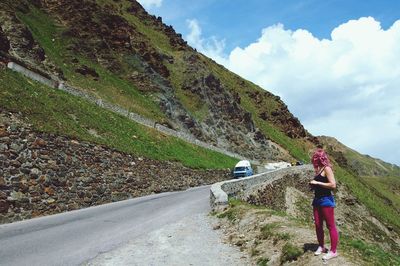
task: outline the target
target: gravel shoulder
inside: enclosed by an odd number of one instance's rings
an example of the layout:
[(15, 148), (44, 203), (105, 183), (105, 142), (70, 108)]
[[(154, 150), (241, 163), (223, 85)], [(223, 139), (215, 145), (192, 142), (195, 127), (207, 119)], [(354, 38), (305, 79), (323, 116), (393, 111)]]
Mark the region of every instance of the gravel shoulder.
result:
[(216, 218), (208, 216), (207, 213), (201, 213), (188, 216), (176, 223), (165, 225), (159, 229), (143, 235), (114, 250), (100, 255), (84, 265), (171, 265), (219, 265), (223, 266), (248, 265), (252, 265), (247, 255), (242, 252), (236, 247), (222, 242), (222, 231), (213, 230), (213, 226), (217, 223)]

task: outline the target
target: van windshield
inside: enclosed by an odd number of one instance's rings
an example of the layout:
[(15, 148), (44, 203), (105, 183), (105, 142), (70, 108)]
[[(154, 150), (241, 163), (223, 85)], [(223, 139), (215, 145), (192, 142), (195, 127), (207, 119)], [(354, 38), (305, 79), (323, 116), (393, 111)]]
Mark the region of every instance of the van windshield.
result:
[(245, 167), (237, 167), (236, 166), (235, 171), (245, 171)]

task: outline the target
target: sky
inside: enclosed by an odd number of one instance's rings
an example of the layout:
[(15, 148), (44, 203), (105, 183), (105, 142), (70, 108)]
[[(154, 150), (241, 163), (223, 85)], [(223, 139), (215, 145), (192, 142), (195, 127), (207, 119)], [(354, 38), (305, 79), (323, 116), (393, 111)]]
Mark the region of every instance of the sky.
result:
[(400, 18), (400, 1), (394, 0), (279, 0), (199, 0), (195, 1), (173, 0), (139, 0), (149, 13), (163, 18), (163, 22), (174, 27), (191, 46), (244, 78), (281, 97), (290, 110), (312, 135), (325, 135), (334, 137), (349, 147), (363, 153), (400, 166)]

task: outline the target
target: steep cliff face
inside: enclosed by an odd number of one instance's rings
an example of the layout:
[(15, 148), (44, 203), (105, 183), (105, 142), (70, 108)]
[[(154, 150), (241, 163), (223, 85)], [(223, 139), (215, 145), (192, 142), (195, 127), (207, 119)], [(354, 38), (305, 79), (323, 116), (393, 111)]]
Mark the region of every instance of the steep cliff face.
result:
[[(46, 0), (27, 1), (23, 0), (13, 1), (6, 0), (0, 4), (0, 48), (4, 55), (18, 59), (34, 67), (41, 69), (59, 79), (84, 87), (103, 97), (102, 92), (98, 87), (109, 79), (104, 73), (110, 73), (130, 86), (129, 91), (115, 101), (122, 103), (137, 101), (132, 94), (136, 91), (148, 98), (163, 115), (159, 115), (160, 122), (173, 128), (191, 133), (199, 139), (241, 154), (250, 158), (270, 160), (286, 159), (290, 157), (272, 142), (278, 142), (268, 131), (260, 127), (259, 123), (267, 123), (291, 139), (301, 139), (309, 136), (300, 123), (277, 97), (260, 89), (254, 91), (242, 78), (233, 84), (229, 81), (236, 75), (216, 73), (210, 66), (215, 64), (191, 48), (173, 28), (164, 24), (161, 18), (150, 15), (135, 1), (118, 1), (68, 0), (54, 1)], [(250, 110), (241, 101), (242, 94), (241, 90), (247, 91), (246, 98), (258, 108), (257, 112)], [(106, 85), (111, 91), (107, 97), (115, 94), (119, 96), (121, 88)], [(82, 76), (89, 80), (82, 83)], [(228, 75), (227, 79), (221, 76)]]

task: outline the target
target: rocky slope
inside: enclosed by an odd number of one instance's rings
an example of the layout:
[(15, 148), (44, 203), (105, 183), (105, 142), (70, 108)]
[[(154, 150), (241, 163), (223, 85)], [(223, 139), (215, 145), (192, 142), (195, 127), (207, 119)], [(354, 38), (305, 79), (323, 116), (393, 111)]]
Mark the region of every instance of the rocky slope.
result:
[[(100, 68), (113, 74), (128, 83), (140, 93), (149, 97), (161, 112), (160, 122), (172, 127), (192, 134), (199, 139), (255, 159), (271, 160), (291, 158), (284, 152), (279, 152), (272, 141), (278, 142), (260, 123), (269, 123), (289, 138), (307, 138), (311, 137), (296, 118), (289, 112), (286, 105), (277, 97), (258, 88), (254, 90), (253, 85), (230, 73), (229, 80), (237, 79), (233, 85), (217, 70), (210, 69), (210, 64), (217, 68), (221, 68), (191, 48), (173, 28), (162, 23), (162, 19), (150, 15), (135, 1), (105, 1), (81, 0), (45, 1), (7, 0), (0, 3), (0, 50), (3, 60), (17, 60), (60, 81), (65, 81), (79, 85), (76, 80), (78, 74), (92, 81), (89, 90), (96, 90), (96, 84), (104, 82)], [(256, 113), (248, 109), (243, 101), (249, 101), (258, 108)], [(131, 101), (131, 96), (123, 95), (119, 102)], [(40, 19), (49, 24), (48, 28), (40, 23)]]

